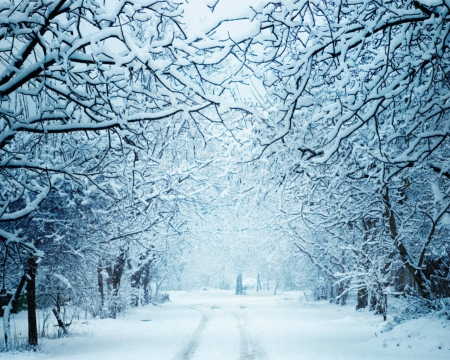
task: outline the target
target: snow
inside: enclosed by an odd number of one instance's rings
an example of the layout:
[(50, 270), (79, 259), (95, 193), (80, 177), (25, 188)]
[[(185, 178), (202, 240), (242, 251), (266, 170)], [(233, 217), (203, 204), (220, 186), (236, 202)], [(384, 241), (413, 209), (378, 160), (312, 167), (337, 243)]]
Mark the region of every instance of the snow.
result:
[(446, 226), (450, 226), (450, 214), (446, 213), (445, 215), (444, 213), (442, 220), (442, 224)]
[(418, 1), (420, 4), (432, 7), (439, 6), (443, 4), (443, 1), (441, 0), (422, 0)]
[[(355, 311), (354, 301), (344, 307), (323, 301), (310, 303), (301, 292), (282, 292), (275, 296), (267, 291), (257, 293), (252, 291), (243, 296), (236, 296), (233, 291), (209, 290), (186, 292), (182, 291), (170, 292), (171, 302), (158, 306), (151, 305), (137, 309), (118, 319), (91, 319), (74, 321), (70, 329), (71, 334), (68, 338), (54, 339), (44, 339), (41, 343), (41, 350), (35, 353), (30, 352), (0, 353), (0, 359), (20, 360), (63, 359), (103, 360), (110, 359), (172, 359), (344, 359), (450, 359), (450, 329), (448, 321), (434, 317), (425, 317), (409, 321), (396, 326), (393, 330), (382, 332), (387, 322), (367, 311)], [(26, 334), (26, 313), (22, 312), (12, 318), (12, 332)]]
[(434, 202), (436, 203), (441, 201), (445, 198), (445, 194), (442, 193), (439, 188), (438, 184), (434, 183), (431, 183), (431, 187), (434, 195)]

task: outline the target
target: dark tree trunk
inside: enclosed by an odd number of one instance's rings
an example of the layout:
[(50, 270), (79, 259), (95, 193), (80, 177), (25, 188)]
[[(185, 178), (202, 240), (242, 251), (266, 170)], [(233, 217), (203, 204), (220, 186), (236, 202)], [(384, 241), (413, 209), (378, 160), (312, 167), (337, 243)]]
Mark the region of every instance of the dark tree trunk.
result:
[(21, 280), (15, 294), (12, 299), (12, 308), (11, 313), (17, 314), (18, 312), (19, 302), (19, 298), (26, 281), (26, 275), (25, 275), (23, 276), (22, 276)]
[(336, 304), (341, 304), (342, 306), (346, 305), (346, 301), (348, 297), (348, 291), (347, 293), (346, 283), (343, 281), (342, 281), (338, 283), (335, 288), (336, 292)]
[(357, 301), (356, 310), (362, 309), (367, 307), (368, 303), (368, 294), (367, 287), (364, 286), (364, 287), (359, 288), (357, 294)]
[(150, 279), (150, 263), (147, 263), (144, 268), (143, 271), (142, 278), (141, 276), (142, 285), (144, 292), (144, 304), (147, 305), (150, 303), (149, 285)]
[[(384, 216), (388, 221), (390, 233), (393, 240), (395, 246), (401, 259), (404, 264), (405, 269), (408, 271), (416, 285), (419, 293), (421, 297), (427, 299), (431, 296), (427, 291), (427, 280), (423, 273), (420, 269), (423, 263), (419, 260), (418, 266), (414, 266), (414, 264), (411, 264), (409, 255), (407, 250), (400, 240), (398, 238), (396, 221), (392, 207), (390, 201), (389, 194), (389, 190), (390, 189), (386, 188), (383, 196), (385, 203), (385, 211)], [(386, 264), (386, 268), (390, 268), (390, 261)], [(421, 253), (424, 255), (424, 252)]]
[(121, 279), (124, 269), (128, 252), (128, 248), (124, 247), (120, 249), (119, 255), (113, 267), (109, 266), (106, 270), (108, 274), (108, 284), (112, 299), (110, 305), (109, 313), (110, 318), (116, 318), (117, 312), (119, 311), (118, 306), (118, 301), (117, 297)]
[(36, 315), (36, 274), (38, 265), (34, 257), (30, 257), (27, 262), (26, 277), (27, 302), (28, 310), (28, 342), (31, 347), (35, 348), (38, 344), (37, 318)]
[(379, 295), (377, 298), (377, 304), (375, 312), (376, 315), (380, 315), (382, 316), (384, 321), (386, 321), (387, 317), (387, 295), (383, 294), (379, 294)]
[(382, 315), (384, 320), (384, 322), (387, 318), (387, 295), (382, 291), (381, 286), (377, 288), (372, 290), (370, 300), (370, 310), (375, 312), (376, 315)]
[[(146, 253), (141, 255), (139, 259), (141, 263), (139, 269), (132, 273), (130, 278), (131, 282), (131, 286), (136, 289), (140, 289), (142, 288), (144, 295), (143, 299), (139, 299), (137, 295), (132, 298), (131, 305), (135, 307), (139, 305), (139, 300), (146, 305), (150, 303), (149, 285), (150, 279), (150, 269), (151, 263), (153, 259), (148, 257), (150, 253), (148, 250)], [(131, 271), (132, 267), (131, 261), (128, 261), (128, 267)]]
[[(141, 268), (136, 271), (132, 273), (130, 277), (130, 281), (131, 287), (135, 289), (139, 289), (140, 285), (141, 275), (142, 270)], [(136, 307), (139, 305), (139, 297), (137, 294), (133, 294), (131, 300), (131, 306)], [(128, 260), (128, 266), (129, 270), (132, 270), (132, 265), (130, 260)]]
[(372, 290), (370, 297), (370, 303), (369, 310), (374, 312), (377, 306), (377, 300), (375, 292)]
[(102, 272), (103, 270), (101, 264), (98, 264), (97, 270), (98, 282), (98, 289), (100, 296), (101, 305), (101, 309), (103, 309), (104, 305), (104, 285)]
[(243, 294), (242, 277), (242, 273), (240, 273), (237, 278), (236, 283), (236, 290), (235, 294), (237, 295), (241, 295)]
[[(57, 320), (58, 325), (60, 329), (64, 335), (68, 335), (68, 332), (66, 327), (64, 323), (61, 318), (60, 313), (60, 311), (56, 309), (52, 309), (52, 311), (54, 314)], [(59, 334), (58, 332), (58, 336), (59, 338)]]

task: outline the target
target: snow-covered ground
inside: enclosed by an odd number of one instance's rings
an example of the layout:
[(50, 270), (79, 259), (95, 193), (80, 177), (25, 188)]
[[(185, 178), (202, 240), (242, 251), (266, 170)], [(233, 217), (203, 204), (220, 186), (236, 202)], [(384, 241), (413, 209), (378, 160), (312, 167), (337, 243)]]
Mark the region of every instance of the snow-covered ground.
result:
[[(344, 307), (324, 302), (309, 302), (299, 292), (284, 292), (275, 296), (269, 293), (251, 293), (244, 296), (236, 296), (230, 291), (196, 291), (192, 292), (170, 292), (171, 302), (160, 306), (149, 306), (137, 309), (118, 319), (92, 319), (75, 321), (70, 330), (74, 334), (64, 339), (42, 339), (40, 352), (34, 353), (0, 353), (0, 359), (20, 360), (67, 359), (99, 360), (114, 359), (203, 359), (207, 360), (230, 359), (346, 359), (450, 359), (450, 321), (431, 317), (414, 320), (396, 326), (392, 331), (382, 332), (385, 324), (380, 317), (366, 311), (356, 312), (352, 303)], [(25, 333), (25, 312), (14, 317), (15, 333)]]

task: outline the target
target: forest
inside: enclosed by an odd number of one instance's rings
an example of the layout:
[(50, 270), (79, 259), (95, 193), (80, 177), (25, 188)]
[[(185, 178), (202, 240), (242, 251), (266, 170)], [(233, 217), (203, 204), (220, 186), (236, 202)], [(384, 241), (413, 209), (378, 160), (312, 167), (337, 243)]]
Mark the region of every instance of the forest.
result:
[(26, 349), (37, 349), (49, 318), (57, 323), (58, 336), (68, 336), (71, 319), (79, 317), (115, 319), (138, 307), (169, 301), (168, 291), (200, 289), (228, 290), (241, 295), (246, 287), (277, 294), (277, 290), (303, 291), (310, 299), (357, 307), (351, 311), (369, 311), (382, 320), (389, 320), (391, 300), (401, 299), (406, 310), (396, 317), (393, 325), (432, 314), (448, 322), (450, 314), (450, 0), (188, 0), (3, 0), (0, 4), (0, 304), (4, 336), (0, 351), (17, 350), (17, 339), (11, 331), (11, 319), (19, 312), (27, 313)]

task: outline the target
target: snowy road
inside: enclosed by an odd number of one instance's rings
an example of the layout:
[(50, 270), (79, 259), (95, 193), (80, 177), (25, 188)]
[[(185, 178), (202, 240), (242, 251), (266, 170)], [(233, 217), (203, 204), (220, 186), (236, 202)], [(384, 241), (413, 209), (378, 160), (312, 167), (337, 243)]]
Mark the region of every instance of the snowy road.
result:
[[(0, 354), (0, 359), (17, 360), (41, 360), (45, 359), (90, 360), (138, 359), (167, 360), (248, 360), (252, 359), (271, 360), (319, 360), (338, 359), (346, 360), (423, 359), (450, 359), (450, 328), (447, 321), (436, 319), (419, 319), (388, 332), (380, 333), (384, 324), (381, 319), (367, 311), (355, 312), (352, 305), (343, 307), (322, 302), (310, 302), (303, 299), (300, 293), (286, 293), (275, 296), (269, 293), (250, 294), (245, 296), (235, 296), (232, 292), (216, 291), (170, 292), (171, 302), (160, 306), (149, 306), (137, 309), (130, 314), (115, 320), (103, 319), (80, 320), (71, 326), (72, 337), (62, 339), (43, 339), (41, 352), (35, 353)], [(15, 319), (16, 332), (25, 332), (25, 312)]]
[(191, 306), (189, 307), (199, 312), (202, 317), (200, 322), (186, 346), (176, 355), (171, 360), (202, 359), (210, 359), (213, 353), (215, 359), (239, 359), (243, 360), (260, 359), (267, 359), (259, 339), (254, 333), (250, 334), (248, 330), (248, 320), (244, 310), (247, 306), (223, 306), (222, 302), (208, 304)]

